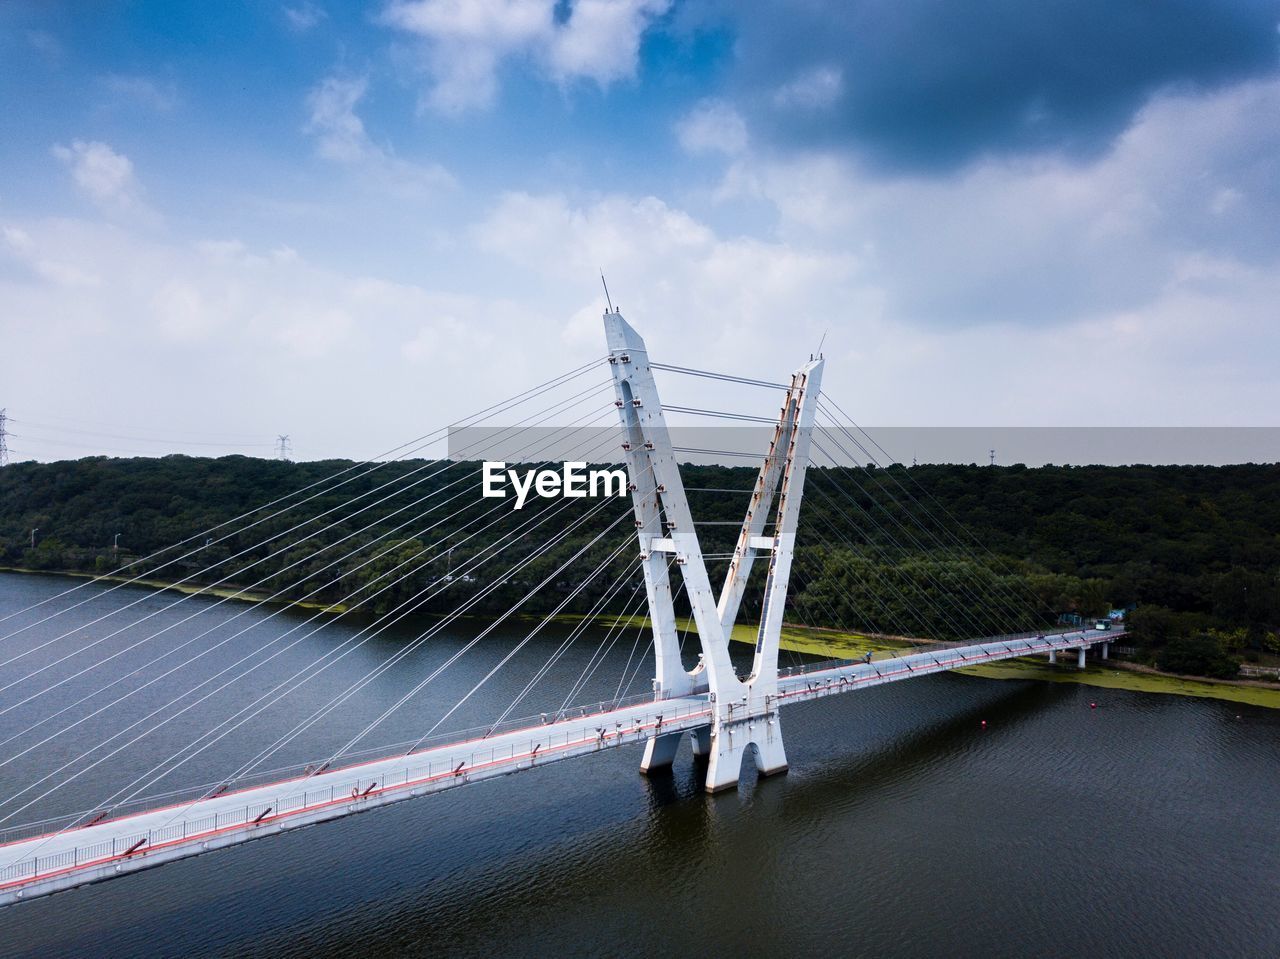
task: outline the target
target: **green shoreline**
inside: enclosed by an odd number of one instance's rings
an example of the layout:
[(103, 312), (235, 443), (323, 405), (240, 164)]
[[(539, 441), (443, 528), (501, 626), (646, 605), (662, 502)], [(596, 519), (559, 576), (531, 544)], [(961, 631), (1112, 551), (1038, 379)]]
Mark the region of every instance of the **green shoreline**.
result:
[[(1280, 686), (1249, 681), (1222, 681), (1175, 675), (1112, 660), (1104, 666), (1094, 659), (1083, 671), (1068, 663), (1052, 665), (1043, 657), (1026, 657), (954, 670), (964, 675), (1003, 680), (1016, 679), (1078, 684), (1102, 688), (1216, 699), (1280, 710)], [(909, 641), (790, 624), (783, 627), (780, 646), (783, 650), (834, 659), (855, 659), (872, 650), (874, 660), (889, 659), (903, 650), (919, 651), (919, 647)], [(731, 636), (734, 641), (754, 644), (756, 637), (756, 626), (736, 625)], [(616, 623), (621, 617), (600, 617), (601, 622)], [(566, 621), (581, 621), (581, 616), (557, 617)], [(648, 618), (636, 616), (631, 621), (642, 625)]]
[[(1280, 686), (1249, 681), (1221, 681), (1173, 675), (1113, 660), (1103, 667), (1095, 660), (1084, 671), (1067, 664), (1051, 665), (1041, 657), (1028, 657), (954, 670), (962, 674), (992, 679), (1017, 679), (1079, 684), (1103, 688), (1207, 698), (1280, 709)], [(793, 652), (834, 659), (855, 659), (872, 650), (875, 659), (892, 658), (893, 653), (917, 648), (912, 642), (815, 627), (784, 625), (780, 648)], [(173, 590), (186, 594), (201, 594), (238, 601), (255, 602), (265, 601), (307, 609), (338, 613), (346, 611), (343, 605), (269, 599), (268, 595), (246, 590), (181, 585), (154, 580), (61, 571), (0, 567), (0, 572), (60, 576), (144, 586), (159, 590)], [(731, 637), (735, 642), (755, 643), (756, 627), (746, 624), (735, 626)], [(582, 622), (584, 615), (561, 615), (554, 618), (561, 622)], [(618, 616), (599, 616), (598, 622), (613, 625), (623, 620)], [(629, 622), (640, 626), (648, 622), (647, 616), (632, 616)], [(681, 628), (688, 628), (688, 622), (681, 622)]]
[(163, 591), (174, 591), (189, 595), (201, 594), (217, 598), (249, 602), (266, 602), (305, 609), (339, 613), (345, 612), (347, 607), (342, 604), (329, 604), (297, 600), (273, 599), (270, 594), (243, 589), (189, 585), (150, 579), (136, 579), (124, 576), (92, 574), (77, 571), (41, 570), (4, 566), (0, 566), (0, 573), (10, 573), (30, 575), (47, 575), (141, 586)]

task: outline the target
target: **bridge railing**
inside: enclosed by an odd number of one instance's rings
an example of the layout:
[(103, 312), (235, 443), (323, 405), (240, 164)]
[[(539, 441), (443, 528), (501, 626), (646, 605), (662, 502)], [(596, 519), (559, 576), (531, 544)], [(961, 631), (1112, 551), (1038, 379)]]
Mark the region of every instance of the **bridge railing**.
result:
[[(202, 799), (272, 783), (297, 779), (317, 772), (322, 763), (314, 761), (252, 772), (217, 782), (201, 784), (160, 793), (151, 793), (134, 799), (0, 829), (0, 846), (34, 837), (97, 824), (152, 809), (181, 805)], [(343, 756), (343, 766), (394, 755), (400, 750), (408, 750), (413, 742), (403, 742), (351, 752)]]
[[(315, 760), (250, 773), (222, 780), (144, 796), (126, 801), (26, 823), (0, 829), (0, 846), (39, 836), (100, 823), (155, 808), (181, 805), (206, 798), (279, 782), (305, 778), (335, 768), (333, 761)], [(402, 754), (421, 753), (443, 746), (480, 740), (515, 731), (588, 716), (664, 699), (650, 692), (616, 699), (604, 700), (511, 719), (503, 722), (436, 734), (427, 738), (372, 747), (347, 753), (341, 757), (341, 768)]]
[[(1010, 644), (1048, 638), (1057, 638), (1078, 634), (1099, 642), (1105, 637), (1117, 637), (1125, 635), (1123, 628), (1113, 631), (1096, 631), (1086, 627), (1074, 627), (1069, 629), (1036, 631), (1000, 635), (974, 640), (922, 644), (918, 646), (879, 651), (889, 653), (889, 659), (893, 659), (978, 645), (985, 645), (1005, 643)], [(828, 670), (860, 662), (859, 658), (847, 659), (829, 659), (778, 669), (779, 679)], [(1027, 655), (1033, 655), (1043, 651), (1029, 649)], [(876, 663), (884, 663), (886, 659), (872, 659)]]
[[(28, 881), (55, 872), (122, 858), (239, 827), (269, 824), (278, 818), (333, 805), (354, 803), (400, 787), (438, 784), (443, 780), (465, 780), (471, 773), (507, 764), (533, 763), (560, 750), (595, 745), (609, 747), (646, 738), (654, 724), (675, 723), (706, 711), (705, 703), (671, 702), (648, 694), (539, 715), (537, 722), (513, 720), (510, 725), (530, 731), (530, 738), (484, 746), (498, 734), (491, 725), (453, 734), (447, 743), (421, 743), (419, 749), (405, 753), (403, 767), (364, 777), (351, 766), (352, 777), (308, 786), (308, 779), (327, 770), (313, 770), (304, 779), (287, 775), (299, 767), (262, 773), (255, 777), (284, 773), (280, 792), (269, 798), (223, 808), (201, 816), (187, 817), (181, 807), (214, 798), (207, 787), (149, 797), (153, 806), (143, 806), (144, 800), (113, 808), (112, 820), (157, 808), (175, 807), (171, 821), (157, 828), (115, 836), (0, 866), (0, 886)], [(59, 832), (58, 823), (69, 832), (108, 820), (100, 812), (18, 826), (28, 833), (11, 842)], [(552, 725), (557, 719), (583, 719), (599, 714), (602, 725), (536, 732), (541, 725)], [(608, 712), (643, 703), (653, 703), (654, 709), (626, 722), (607, 719)], [(459, 748), (431, 757), (440, 746), (472, 747), (464, 754)], [(466, 739), (467, 732), (480, 733)]]

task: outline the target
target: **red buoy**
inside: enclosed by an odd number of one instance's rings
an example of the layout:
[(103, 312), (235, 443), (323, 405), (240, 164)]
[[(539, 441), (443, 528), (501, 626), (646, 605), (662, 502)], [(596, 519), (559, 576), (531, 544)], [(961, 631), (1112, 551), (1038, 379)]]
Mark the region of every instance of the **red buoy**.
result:
[(1096, 709), (1098, 707), (1097, 706), (1096, 702), (1091, 702), (1090, 704), (1090, 708), (1092, 709)]
[(987, 722), (985, 719), (981, 721), (981, 726), (984, 730), (987, 726)]

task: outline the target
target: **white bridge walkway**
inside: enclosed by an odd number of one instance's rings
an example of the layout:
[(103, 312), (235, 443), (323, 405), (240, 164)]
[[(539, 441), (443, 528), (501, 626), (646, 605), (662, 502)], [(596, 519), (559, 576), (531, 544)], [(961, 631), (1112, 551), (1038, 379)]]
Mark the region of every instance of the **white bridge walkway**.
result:
[[(632, 743), (645, 743), (670, 734), (693, 733), (694, 753), (707, 753), (713, 710), (709, 691), (685, 696), (645, 700), (616, 708), (374, 760), (127, 815), (68, 830), (0, 844), (1, 860), (10, 863), (0, 874), (0, 905), (56, 892), (299, 827), (347, 816), (390, 803)], [(1083, 630), (939, 648), (865, 663), (825, 664), (779, 676), (776, 707), (969, 666), (1030, 655), (1078, 651), (1082, 665), (1084, 647), (1109, 644), (1124, 631)], [(776, 719), (776, 708), (725, 724), (722, 734), (731, 736), (740, 722), (744, 739), (755, 741)]]

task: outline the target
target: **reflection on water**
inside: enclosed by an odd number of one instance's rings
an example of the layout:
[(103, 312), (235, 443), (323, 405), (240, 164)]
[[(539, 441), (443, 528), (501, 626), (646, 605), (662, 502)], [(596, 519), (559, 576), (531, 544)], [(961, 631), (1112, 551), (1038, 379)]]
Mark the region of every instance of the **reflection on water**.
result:
[[(788, 708), (783, 717), (791, 772), (759, 783), (750, 772), (737, 793), (708, 798), (686, 747), (670, 775), (638, 776), (639, 749), (613, 751), (345, 819), (0, 911), (0, 954), (7, 956), (479, 956), (742, 955), (989, 956), (1280, 955), (1276, 894), (1280, 886), (1280, 713), (1232, 704), (1071, 686), (939, 676)], [(137, 670), (109, 699), (247, 625), (244, 634), (0, 771), (5, 797), (66, 762), (69, 773), (94, 760), (79, 754), (247, 654), (260, 665), (250, 676), (74, 781), (19, 819), (88, 807), (354, 634), (360, 625), (339, 621), (269, 661), (274, 640), (307, 617), (225, 604), (186, 624), (180, 621), (201, 599), (166, 611), (173, 598), (118, 589), (68, 616), (86, 622), (134, 599), (166, 633), (77, 678), (91, 652), (55, 665), (71, 638), (56, 641), (0, 670), (0, 685), (47, 667), (0, 695), (0, 708), (63, 679), (57, 690), (0, 717), (0, 740), (54, 714), (116, 677)], [(213, 781), (343, 692), (420, 630), (407, 625), (350, 653), (261, 717), (202, 753), (161, 787)], [(339, 747), (483, 626), (475, 622), (441, 637), (379, 678), (271, 759), (275, 764), (315, 758)], [(473, 686), (530, 626), (519, 624), (481, 645), (379, 727), (363, 746), (416, 738)], [(560, 627), (537, 639), (449, 721), (459, 727), (491, 721), (568, 633)], [(550, 709), (586, 668), (603, 631), (595, 629), (570, 648), (520, 712)], [(0, 575), (0, 616), (67, 587), (64, 579)], [(581, 700), (613, 695), (627, 655), (643, 653), (647, 637), (626, 634), (588, 684)], [(140, 626), (111, 638), (112, 620), (87, 628), (95, 654), (122, 650), (153, 632)], [(59, 618), (0, 644), (0, 661), (38, 647), (61, 633)], [(96, 698), (41, 725), (47, 734), (92, 711)], [(216, 622), (218, 629), (157, 665), (149, 662)], [(1, 759), (37, 739), (33, 733), (4, 747)]]

